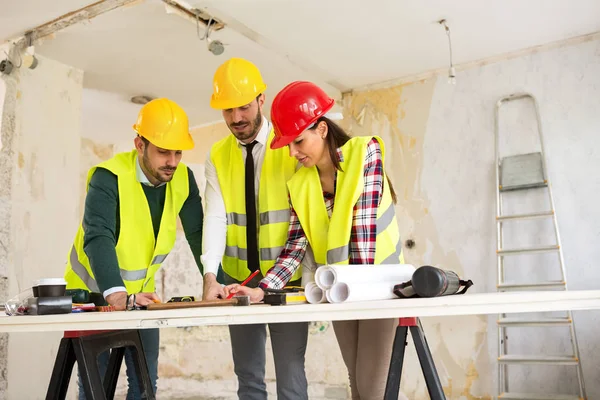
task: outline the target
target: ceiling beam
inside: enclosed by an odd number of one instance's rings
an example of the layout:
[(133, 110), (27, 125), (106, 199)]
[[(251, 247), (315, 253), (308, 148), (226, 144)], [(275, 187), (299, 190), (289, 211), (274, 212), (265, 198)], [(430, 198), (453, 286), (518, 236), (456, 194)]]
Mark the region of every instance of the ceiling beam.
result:
[(168, 11), (176, 13), (182, 17), (194, 23), (200, 22), (207, 26), (210, 22), (211, 30), (216, 31), (223, 29), (225, 26), (222, 22), (210, 15), (196, 8), (181, 0), (161, 0), (165, 4), (168, 10)]
[[(89, 21), (94, 18), (116, 9), (128, 6), (133, 6), (141, 3), (145, 0), (101, 0), (94, 3), (76, 10), (72, 11), (27, 31), (21, 35), (4, 41), (4, 43), (12, 43), (18, 47), (23, 45), (27, 46), (33, 44), (36, 40), (51, 36), (58, 32), (78, 23)], [(184, 2), (180, 0), (160, 0), (173, 11), (189, 19), (194, 22), (198, 22), (206, 25), (208, 16)], [(211, 23), (212, 29), (216, 31), (223, 28), (224, 24), (219, 21), (213, 20)]]
[(23, 35), (6, 41), (14, 43), (15, 46), (28, 46), (32, 44), (37, 40), (50, 36), (75, 24), (91, 20), (92, 19), (115, 9), (141, 2), (141, 0), (100, 0), (100, 1), (70, 12), (27, 31)]

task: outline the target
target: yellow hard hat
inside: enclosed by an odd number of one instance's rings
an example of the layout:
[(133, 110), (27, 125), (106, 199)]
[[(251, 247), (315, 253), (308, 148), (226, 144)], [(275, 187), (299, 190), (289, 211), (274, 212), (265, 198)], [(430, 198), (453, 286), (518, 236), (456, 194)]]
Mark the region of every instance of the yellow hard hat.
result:
[(243, 106), (250, 103), (260, 94), (264, 92), (267, 86), (263, 81), (261, 74), (257, 67), (250, 61), (240, 58), (231, 58), (220, 66), (215, 73), (213, 80), (213, 91), (210, 104), (212, 108), (219, 109), (229, 109)]
[(188, 150), (194, 148), (194, 143), (189, 131), (189, 127), (188, 118), (184, 110), (174, 102), (165, 98), (159, 98), (151, 101), (143, 106), (138, 115), (137, 123), (133, 125), (133, 129), (140, 135), (156, 146), (168, 150)]

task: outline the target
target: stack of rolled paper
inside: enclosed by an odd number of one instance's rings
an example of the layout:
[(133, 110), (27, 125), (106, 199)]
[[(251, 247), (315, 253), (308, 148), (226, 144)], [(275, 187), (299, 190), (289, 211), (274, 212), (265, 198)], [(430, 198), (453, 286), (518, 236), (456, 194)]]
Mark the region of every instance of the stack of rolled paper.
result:
[(398, 298), (393, 292), (394, 285), (405, 282), (410, 280), (415, 270), (415, 266), (408, 264), (387, 264), (383, 265), (327, 265), (319, 267), (315, 272), (314, 282), (307, 283), (304, 290), (308, 303), (322, 303), (327, 302), (334, 303), (389, 299)]

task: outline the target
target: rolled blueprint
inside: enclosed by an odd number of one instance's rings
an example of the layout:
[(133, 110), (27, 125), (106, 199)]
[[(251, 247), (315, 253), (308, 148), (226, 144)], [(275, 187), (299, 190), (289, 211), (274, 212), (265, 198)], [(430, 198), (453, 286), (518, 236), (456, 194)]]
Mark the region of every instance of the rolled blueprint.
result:
[(331, 294), (331, 289), (327, 289), (325, 292), (326, 300), (327, 302), (332, 303)]
[(408, 281), (416, 269), (413, 265), (407, 264), (386, 264), (382, 265), (328, 265), (319, 267), (315, 274), (315, 281), (320, 288), (327, 290), (337, 283), (341, 282), (348, 283), (392, 283), (396, 284)]
[(326, 265), (318, 267), (314, 275), (314, 280), (318, 287), (325, 291), (330, 288), (333, 284), (333, 276), (330, 271), (332, 267)]
[(325, 291), (320, 288), (313, 282), (309, 282), (304, 288), (304, 290), (307, 302), (313, 304), (326, 302), (326, 298)]
[(354, 302), (358, 301), (379, 300), (393, 299), (398, 297), (393, 292), (395, 282), (390, 282), (386, 283), (382, 282), (376, 283), (355, 283), (338, 282), (329, 289), (329, 300), (331, 303)]

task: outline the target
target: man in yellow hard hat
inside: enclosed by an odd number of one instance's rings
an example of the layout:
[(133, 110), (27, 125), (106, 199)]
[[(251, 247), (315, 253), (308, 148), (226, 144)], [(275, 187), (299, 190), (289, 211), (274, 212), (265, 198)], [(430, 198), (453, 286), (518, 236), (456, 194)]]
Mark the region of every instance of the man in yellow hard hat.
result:
[[(202, 262), (205, 268), (203, 299), (213, 299), (224, 296), (224, 290), (215, 278), (221, 264), (226, 284), (238, 283), (257, 272), (247, 285), (254, 288), (274, 264), (287, 239), (290, 215), (286, 184), (298, 167), (297, 159), (290, 157), (286, 149), (273, 150), (269, 148), (274, 135), (271, 124), (263, 114), (265, 84), (257, 67), (246, 59), (232, 58), (221, 65), (214, 74), (211, 107), (220, 110), (232, 134), (213, 145), (208, 155), (205, 168), (206, 182), (205, 198), (206, 202), (205, 232), (211, 233), (204, 235)], [(308, 400), (304, 363), (308, 332), (308, 322), (269, 324), (275, 367), (277, 386), (277, 399), (282, 400)], [(229, 326), (235, 372), (239, 382), (238, 397), (244, 400), (266, 400), (265, 364), (266, 324)], [(290, 285), (301, 285), (301, 267), (290, 280)]]
[[(107, 303), (119, 310), (130, 309), (160, 300), (155, 292), (155, 275), (173, 247), (176, 239), (177, 221), (178, 215), (198, 267), (202, 273), (201, 261), (203, 212), (198, 186), (191, 170), (181, 162), (182, 151), (192, 149), (194, 145), (189, 129), (187, 115), (181, 107), (169, 99), (160, 98), (148, 102), (140, 111), (134, 129), (137, 134), (134, 140), (135, 149), (129, 152), (120, 153), (90, 169), (87, 176), (85, 208), (82, 221), (69, 254), (65, 274), (68, 289), (80, 289), (102, 293)], [(157, 369), (159, 350), (159, 329), (143, 329), (139, 330), (152, 384), (156, 393)], [(138, 379), (135, 372), (131, 350), (127, 349), (125, 355), (129, 385), (127, 399), (140, 399)], [(108, 352), (99, 357), (101, 375), (108, 365)], [(86, 399), (80, 378), (80, 399)]]

